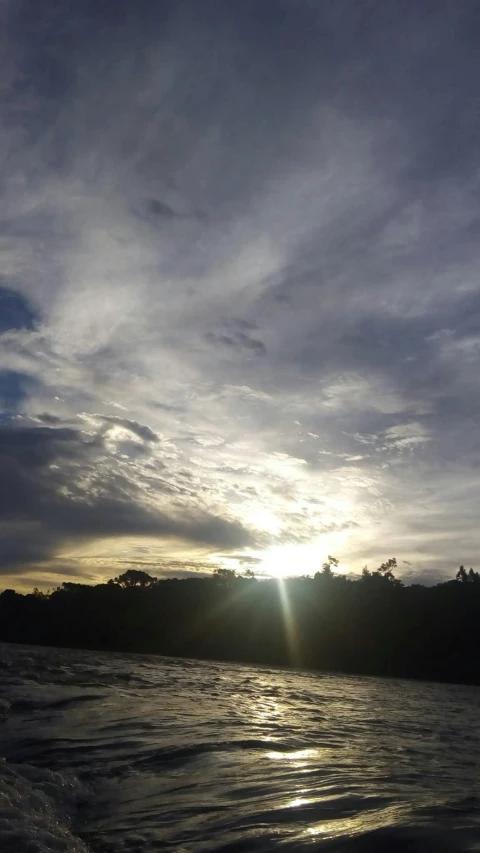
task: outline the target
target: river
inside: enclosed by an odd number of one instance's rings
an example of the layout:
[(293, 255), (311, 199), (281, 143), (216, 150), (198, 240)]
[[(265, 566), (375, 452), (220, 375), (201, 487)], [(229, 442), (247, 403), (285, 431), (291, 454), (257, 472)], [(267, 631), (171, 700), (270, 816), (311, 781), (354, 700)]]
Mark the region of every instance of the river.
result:
[(223, 663), (4, 645), (0, 647), (0, 847), (1, 853), (94, 853), (147, 853), (164, 850), (191, 853), (218, 851), (324, 850), (351, 853), (480, 850), (480, 688), (301, 672)]

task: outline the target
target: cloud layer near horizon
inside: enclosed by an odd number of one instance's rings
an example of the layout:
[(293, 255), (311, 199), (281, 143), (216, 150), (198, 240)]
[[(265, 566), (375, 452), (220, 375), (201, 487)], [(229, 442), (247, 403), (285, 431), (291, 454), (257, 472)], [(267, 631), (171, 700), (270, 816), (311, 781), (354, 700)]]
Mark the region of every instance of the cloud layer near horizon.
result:
[(212, 565), (272, 567), (272, 557), (291, 560), (291, 573), (312, 570), (332, 549), (351, 570), (396, 554), (406, 576), (436, 581), (462, 562), (475, 564), (480, 542), (477, 526), (480, 320), (478, 170), (479, 117), (475, 96), (480, 63), (477, 4), (339, 2), (147, 3), (6, 1), (0, 11), (5, 41), (2, 62), (0, 356), (1, 571), (5, 585), (49, 585), (54, 575), (105, 578), (134, 561), (160, 572), (204, 571)]

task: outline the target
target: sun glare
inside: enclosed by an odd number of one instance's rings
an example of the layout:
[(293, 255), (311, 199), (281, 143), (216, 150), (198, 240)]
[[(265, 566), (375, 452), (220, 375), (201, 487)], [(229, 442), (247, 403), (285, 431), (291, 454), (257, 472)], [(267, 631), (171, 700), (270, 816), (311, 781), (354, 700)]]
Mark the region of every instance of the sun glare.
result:
[[(334, 543), (332, 537), (328, 536), (312, 544), (275, 546), (268, 551), (261, 554), (261, 562), (258, 566), (258, 574), (273, 578), (295, 577), (307, 574), (311, 575), (320, 570), (323, 563), (328, 553), (334, 553), (341, 551), (342, 544), (337, 536)], [(336, 571), (342, 572), (341, 563)]]

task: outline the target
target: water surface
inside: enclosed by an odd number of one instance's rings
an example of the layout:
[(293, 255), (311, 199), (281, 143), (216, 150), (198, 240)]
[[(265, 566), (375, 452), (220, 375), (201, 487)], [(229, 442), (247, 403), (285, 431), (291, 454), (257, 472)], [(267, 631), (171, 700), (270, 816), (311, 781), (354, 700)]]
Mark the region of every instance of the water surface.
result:
[(116, 851), (208, 851), (331, 850), (348, 853), (480, 850), (480, 688), (308, 673), (218, 663), (0, 645), (0, 850), (4, 853)]

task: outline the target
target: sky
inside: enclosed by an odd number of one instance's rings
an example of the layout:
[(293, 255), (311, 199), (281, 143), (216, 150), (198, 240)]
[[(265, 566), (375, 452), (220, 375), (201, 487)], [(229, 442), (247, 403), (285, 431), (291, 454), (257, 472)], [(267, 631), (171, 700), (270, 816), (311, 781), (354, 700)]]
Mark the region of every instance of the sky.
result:
[(219, 566), (271, 575), (314, 573), (330, 553), (340, 558), (340, 571), (358, 572), (395, 555), (404, 581), (430, 583), (453, 577), (460, 562), (478, 569), (480, 478), (480, 110), (480, 8), (477, 2), (365, 0), (135, 0), (1, 0), (0, 220), (0, 587), (52, 589), (64, 580), (99, 582), (136, 567), (161, 577), (206, 573)]

